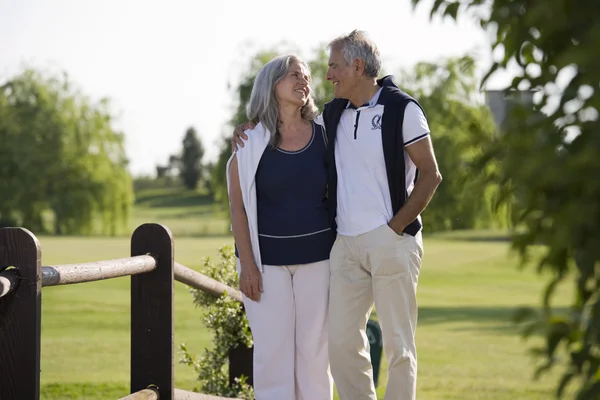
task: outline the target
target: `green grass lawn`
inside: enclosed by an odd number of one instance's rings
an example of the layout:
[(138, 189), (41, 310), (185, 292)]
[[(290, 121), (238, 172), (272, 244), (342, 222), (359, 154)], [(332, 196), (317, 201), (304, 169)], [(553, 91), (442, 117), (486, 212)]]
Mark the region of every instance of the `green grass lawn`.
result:
[[(507, 245), (496, 242), (466, 242), (428, 238), (426, 242), (426, 253), (419, 288), (420, 315), (417, 337), (419, 353), (419, 399), (548, 399), (552, 381), (531, 382), (532, 362), (526, 355), (527, 344), (521, 340), (509, 322), (514, 307), (525, 304), (538, 304), (541, 280), (530, 272), (518, 272), (507, 260)], [(129, 277), (100, 282), (58, 287), (47, 287), (43, 291), (42, 350), (42, 399), (94, 399), (117, 398), (127, 392), (129, 369)], [(42, 237), (43, 261), (47, 264), (108, 259), (127, 255), (129, 243), (124, 239), (94, 239)], [(210, 337), (201, 322), (201, 310), (195, 308), (185, 286), (177, 284), (175, 298), (175, 344), (185, 342), (194, 353), (209, 345)], [(176, 257), (179, 262), (197, 269), (203, 256), (215, 255), (218, 246), (231, 243), (227, 237), (176, 239)], [(176, 364), (176, 387), (193, 390), (196, 378), (190, 368)], [(379, 392), (383, 395), (386, 371), (383, 367)]]
[[(558, 375), (554, 374), (539, 381), (532, 381), (534, 365), (527, 351), (537, 341), (523, 342), (510, 321), (512, 311), (519, 305), (539, 305), (544, 280), (530, 270), (520, 271), (516, 269), (516, 259), (510, 255), (506, 242), (490, 240), (472, 240), (483, 237), (494, 239), (488, 232), (474, 232), (425, 237), (425, 257), (421, 272), (419, 291), (420, 314), (417, 335), (419, 365), (418, 398), (424, 400), (517, 400), (550, 399)], [(106, 281), (43, 289), (42, 340), (42, 361), (41, 365), (42, 399), (116, 399), (128, 393), (129, 371), (129, 277)], [(173, 228), (175, 239), (175, 254), (177, 261), (197, 270), (203, 257), (214, 256), (220, 246), (233, 243), (227, 232), (227, 222), (220, 216), (211, 214), (212, 205), (191, 194), (189, 199), (175, 196), (170, 199), (158, 195), (139, 198), (132, 225), (147, 222), (159, 222)], [(61, 238), (40, 236), (44, 265), (103, 260), (129, 256), (128, 238)], [(210, 334), (201, 323), (202, 310), (195, 308), (186, 287), (176, 282), (175, 305), (175, 346), (185, 342), (191, 351), (198, 354), (210, 343)], [(176, 363), (175, 372), (176, 387), (192, 391), (197, 384), (192, 368)], [(379, 397), (383, 398), (386, 376), (384, 359), (378, 391)], [(562, 289), (561, 303), (566, 305), (572, 293)]]
[[(59, 399), (66, 398), (97, 399), (114, 397), (128, 392), (129, 368), (130, 277), (90, 283), (44, 288), (42, 296), (42, 351), (41, 374), (43, 398)], [(67, 238), (41, 237), (43, 264), (73, 263), (125, 257), (129, 255), (129, 241), (124, 238)], [(191, 351), (197, 353), (210, 344), (210, 333), (202, 325), (202, 310), (195, 307), (186, 286), (177, 282), (175, 296), (175, 344), (186, 343)], [(215, 256), (219, 247), (232, 241), (228, 237), (205, 238), (183, 238), (176, 240), (175, 254), (177, 261), (197, 270), (204, 256)], [(195, 377), (191, 368), (176, 363), (177, 387), (193, 389)], [(85, 390), (95, 391), (99, 386), (104, 392), (98, 396)], [(68, 397), (65, 391), (77, 393), (80, 397)]]
[(225, 218), (225, 213), (216, 206), (208, 194), (201, 193), (179, 189), (151, 189), (136, 194), (136, 202), (130, 224), (131, 231), (144, 222), (159, 222), (169, 227), (173, 234), (179, 237), (201, 237), (219, 235), (228, 235), (230, 224)]

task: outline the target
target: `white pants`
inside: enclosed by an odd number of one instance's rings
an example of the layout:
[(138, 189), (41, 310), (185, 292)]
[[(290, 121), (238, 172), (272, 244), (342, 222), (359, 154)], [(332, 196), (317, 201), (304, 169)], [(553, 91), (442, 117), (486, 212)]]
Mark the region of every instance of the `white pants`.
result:
[(366, 325), (374, 303), (383, 336), (384, 352), (389, 364), (385, 400), (416, 400), (417, 356), (415, 342), (415, 333), (417, 321), (417, 285), (423, 251), (421, 232), (414, 237), (408, 234), (398, 235), (387, 224), (356, 237), (338, 236), (331, 252), (331, 270), (329, 320), (329, 348), (332, 374), (341, 400), (377, 400), (373, 382), (369, 348), (366, 332)]
[(329, 260), (315, 263), (291, 266), (265, 266), (262, 276), (263, 290), (259, 301), (255, 302), (244, 296), (244, 304), (254, 341), (253, 379), (256, 400), (331, 400), (333, 395), (333, 384), (329, 369), (327, 315), (329, 291)]

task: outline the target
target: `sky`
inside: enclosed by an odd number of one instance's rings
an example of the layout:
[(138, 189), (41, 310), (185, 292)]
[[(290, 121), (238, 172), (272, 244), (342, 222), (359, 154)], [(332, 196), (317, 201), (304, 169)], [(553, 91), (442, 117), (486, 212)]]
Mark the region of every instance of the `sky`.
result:
[[(273, 0), (222, 0), (211, 2), (196, 0), (153, 1), (148, 0), (0, 0), (0, 83), (27, 67), (66, 72), (82, 92), (94, 99), (110, 98), (117, 118), (114, 126), (126, 133), (126, 153), (130, 160), (130, 171), (135, 175), (153, 175), (157, 164), (165, 164), (170, 155), (180, 151), (182, 138), (187, 128), (194, 125), (206, 148), (206, 161), (217, 157), (217, 139), (233, 129), (226, 124), (235, 106), (233, 89), (255, 52), (285, 42), (293, 44), (301, 57), (310, 58), (315, 50), (337, 36), (358, 29), (367, 31), (377, 44), (382, 56), (384, 70), (394, 73), (421, 61), (433, 61), (442, 57), (459, 56), (473, 50), (479, 55), (481, 72), (490, 64), (489, 37), (471, 17), (462, 18), (458, 23), (449, 19), (429, 18), (430, 1), (426, 0), (414, 11), (409, 0), (380, 0), (377, 4), (360, 0), (310, 0), (289, 2)], [(490, 82), (489, 88), (498, 89), (503, 83), (500, 78)]]

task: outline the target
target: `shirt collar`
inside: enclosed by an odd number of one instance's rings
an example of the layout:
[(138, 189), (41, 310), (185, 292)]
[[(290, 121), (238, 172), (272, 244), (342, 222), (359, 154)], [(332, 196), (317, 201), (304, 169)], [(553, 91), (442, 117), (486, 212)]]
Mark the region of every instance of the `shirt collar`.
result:
[[(368, 103), (363, 104), (360, 108), (371, 108), (378, 104), (378, 101), (382, 90), (382, 86), (375, 94)], [(346, 109), (350, 108), (351, 109), (358, 109), (349, 101), (348, 100), (346, 107)]]

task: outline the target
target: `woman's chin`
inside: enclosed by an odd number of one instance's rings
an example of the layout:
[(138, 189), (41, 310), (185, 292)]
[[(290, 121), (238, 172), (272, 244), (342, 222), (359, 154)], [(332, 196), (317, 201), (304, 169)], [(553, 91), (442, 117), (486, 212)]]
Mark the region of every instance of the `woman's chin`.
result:
[(301, 108), (305, 106), (307, 104), (308, 100), (309, 99), (303, 98), (298, 98), (291, 101), (290, 102), (291, 106), (292, 104), (295, 106), (299, 108)]

